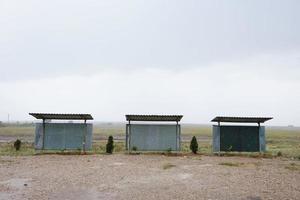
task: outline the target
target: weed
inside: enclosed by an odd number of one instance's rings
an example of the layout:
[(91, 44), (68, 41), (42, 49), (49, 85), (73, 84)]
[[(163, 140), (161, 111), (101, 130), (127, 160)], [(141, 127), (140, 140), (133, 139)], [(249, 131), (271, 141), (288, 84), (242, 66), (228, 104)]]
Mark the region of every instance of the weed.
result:
[(282, 152), (280, 150), (277, 154), (278, 157), (281, 157), (282, 156)]
[(218, 164), (221, 165), (234, 167), (238, 167), (242, 165), (244, 165), (244, 163), (240, 163), (226, 162), (222, 162)]
[(137, 147), (135, 146), (133, 146), (132, 149), (132, 151), (137, 151)]
[(295, 163), (291, 163), (287, 166), (285, 166), (285, 168), (293, 171), (297, 171), (300, 170), (300, 165), (299, 165)]
[(164, 170), (172, 168), (176, 166), (176, 165), (169, 163), (167, 163), (163, 165), (163, 168)]
[(171, 147), (166, 150), (167, 154), (171, 154), (172, 152), (172, 148)]

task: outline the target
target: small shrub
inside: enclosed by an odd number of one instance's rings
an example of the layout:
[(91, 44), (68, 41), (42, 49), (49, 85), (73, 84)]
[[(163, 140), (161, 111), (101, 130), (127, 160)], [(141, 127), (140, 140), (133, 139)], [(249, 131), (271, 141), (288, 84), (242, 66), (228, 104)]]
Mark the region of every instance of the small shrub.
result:
[(109, 136), (108, 141), (106, 145), (106, 153), (112, 154), (113, 153), (114, 145), (113, 136)]
[(21, 140), (17, 139), (14, 143), (14, 148), (17, 150), (15, 151), (19, 151), (21, 147)]
[(195, 136), (193, 136), (193, 137), (190, 144), (190, 149), (195, 155), (197, 153), (198, 149), (198, 144), (197, 140)]
[(172, 151), (172, 148), (171, 147), (167, 149), (166, 151), (169, 155)]
[(278, 157), (281, 157), (282, 156), (282, 152), (280, 150), (277, 154)]
[(137, 151), (137, 147), (135, 146), (133, 146), (132, 149), (132, 151)]
[(232, 145), (228, 147), (227, 151), (232, 151), (232, 147), (233, 149)]

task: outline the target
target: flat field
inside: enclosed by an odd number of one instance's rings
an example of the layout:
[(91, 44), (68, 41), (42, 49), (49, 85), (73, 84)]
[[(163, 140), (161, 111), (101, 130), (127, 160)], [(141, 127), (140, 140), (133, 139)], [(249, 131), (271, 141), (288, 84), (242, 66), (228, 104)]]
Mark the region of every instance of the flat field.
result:
[[(32, 145), (34, 138), (34, 124), (12, 124), (4, 127), (0, 127), (0, 155), (32, 155), (35, 153)], [(282, 156), (296, 159), (300, 159), (300, 128), (294, 127), (267, 127), (266, 132), (267, 154), (271, 156), (282, 155)], [(116, 151), (120, 152), (124, 151), (125, 127), (125, 123), (95, 123), (93, 131), (93, 153), (104, 153), (104, 149), (106, 141), (109, 135), (113, 135), (116, 143)], [(182, 137), (183, 141), (182, 146), (182, 152), (189, 152), (189, 142), (193, 136), (196, 136), (199, 143), (201, 153), (207, 154), (211, 154), (212, 131), (209, 125), (186, 124), (182, 124)], [(20, 152), (14, 152), (12, 142), (17, 139), (20, 139), (25, 142)]]

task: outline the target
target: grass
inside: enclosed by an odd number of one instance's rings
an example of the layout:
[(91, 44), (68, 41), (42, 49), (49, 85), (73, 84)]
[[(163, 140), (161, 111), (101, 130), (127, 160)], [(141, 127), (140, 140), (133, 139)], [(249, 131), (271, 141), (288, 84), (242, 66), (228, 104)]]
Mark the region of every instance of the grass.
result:
[(15, 161), (12, 160), (2, 159), (0, 156), (0, 163), (13, 163)]
[[(95, 142), (93, 143), (92, 152), (98, 154), (106, 154), (106, 145), (107, 141), (102, 141), (98, 142)], [(113, 153), (116, 153), (125, 152), (125, 143), (123, 142), (118, 142), (114, 141), (114, 148)]]
[(240, 162), (222, 162), (218, 164), (221, 165), (231, 167), (257, 167), (261, 166), (261, 163), (257, 162), (250, 162), (246, 163)]
[(267, 151), (271, 152), (272, 154), (277, 155), (279, 151), (281, 153), (283, 157), (287, 157), (300, 158), (300, 131), (299, 129), (287, 130), (282, 130), (273, 128), (267, 130), (268, 132), (266, 136), (267, 146)]
[(23, 137), (30, 136), (31, 138), (34, 134), (34, 126), (20, 126), (14, 125), (16, 126), (12, 126), (0, 127), (0, 136), (8, 136)]
[(244, 165), (244, 163), (230, 162), (222, 162), (218, 164), (220, 165), (234, 167), (238, 167), (242, 165)]
[(287, 166), (285, 166), (285, 168), (293, 171), (300, 171), (300, 165), (295, 163), (291, 163)]
[[(199, 148), (198, 153), (201, 154), (212, 154), (212, 146), (210, 142), (204, 141), (199, 141), (198, 139), (198, 144)], [(186, 152), (191, 152), (190, 147), (190, 142), (182, 142), (181, 145), (181, 151)]]
[[(49, 150), (42, 151), (40, 150), (35, 151), (34, 146), (32, 143), (22, 143), (20, 151), (16, 151), (13, 145), (13, 141), (8, 143), (0, 143), (0, 156), (29, 156), (41, 154), (60, 154), (67, 155), (82, 154), (82, 151), (80, 150), (69, 151)], [(106, 153), (105, 144), (106, 146), (106, 141), (102, 141), (100, 142), (94, 143), (93, 146), (92, 150), (87, 152), (87, 154), (104, 154)], [(116, 142), (115, 144), (114, 153), (124, 152), (125, 150), (125, 146), (123, 142)]]
[(19, 151), (16, 151), (13, 145), (13, 143), (0, 143), (0, 156), (23, 156), (34, 155), (35, 153), (35, 151), (32, 143), (22, 143), (21, 147)]
[(163, 169), (165, 170), (175, 167), (176, 165), (169, 163), (167, 163), (163, 165)]
[(261, 163), (259, 162), (250, 162), (246, 163), (240, 162), (222, 162), (218, 164), (220, 165), (232, 167), (239, 167), (243, 166), (244, 167), (257, 167), (261, 166)]
[(222, 152), (220, 153), (215, 153), (215, 155), (227, 157), (231, 157), (238, 156), (254, 158), (274, 158), (278, 156), (274, 155), (270, 152), (266, 152), (262, 153), (258, 152)]

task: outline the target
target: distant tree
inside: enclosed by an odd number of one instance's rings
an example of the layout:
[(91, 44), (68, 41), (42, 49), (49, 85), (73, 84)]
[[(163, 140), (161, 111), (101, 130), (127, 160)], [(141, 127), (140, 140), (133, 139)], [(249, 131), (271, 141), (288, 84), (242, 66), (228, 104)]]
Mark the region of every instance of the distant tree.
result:
[(190, 144), (190, 149), (195, 155), (197, 153), (198, 149), (198, 144), (197, 140), (195, 136), (193, 136), (193, 137)]
[(17, 139), (14, 143), (14, 148), (15, 146), (16, 151), (19, 151), (21, 147), (21, 140)]
[(114, 145), (113, 136), (109, 136), (108, 141), (106, 145), (106, 153), (112, 154), (113, 153)]

